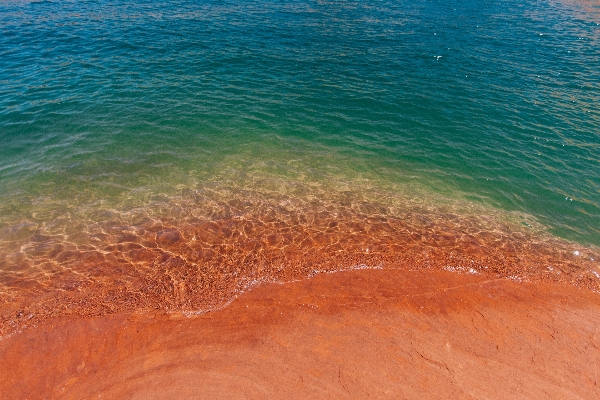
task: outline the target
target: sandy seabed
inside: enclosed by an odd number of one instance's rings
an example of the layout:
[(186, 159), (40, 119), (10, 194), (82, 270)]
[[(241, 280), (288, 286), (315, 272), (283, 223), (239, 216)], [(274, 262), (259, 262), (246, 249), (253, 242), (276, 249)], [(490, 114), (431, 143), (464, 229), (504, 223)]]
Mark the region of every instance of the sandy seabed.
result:
[(116, 399), (195, 398), (446, 398), (559, 399), (600, 397), (600, 294), (561, 283), (540, 282), (529, 283), (477, 274), (462, 274), (444, 271), (376, 269), (319, 274), (311, 279), (281, 284), (264, 284), (246, 293), (221, 310), (194, 316), (153, 311), (140, 311), (89, 318), (67, 317), (49, 319), (0, 341), (0, 391), (2, 399), (33, 399), (50, 398), (73, 399), (102, 398)]

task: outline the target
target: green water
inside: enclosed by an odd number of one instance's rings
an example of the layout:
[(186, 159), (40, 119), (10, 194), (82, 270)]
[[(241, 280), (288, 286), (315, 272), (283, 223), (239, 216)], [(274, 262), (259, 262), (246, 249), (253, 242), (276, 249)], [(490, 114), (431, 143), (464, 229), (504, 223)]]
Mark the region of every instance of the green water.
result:
[(225, 305), (248, 287), (267, 281), (283, 281), (351, 268), (435, 268), (511, 278), (560, 281), (595, 290), (600, 283), (600, 106), (600, 6), (585, 1), (440, 1), (404, 2), (256, 1), (144, 2), (10, 1), (0, 4), (0, 336), (37, 320), (56, 315), (98, 315), (142, 308), (201, 312)]
[[(295, 199), (298, 213), (318, 203), (323, 210), (371, 210), (400, 219), (414, 212), (436, 215), (447, 213), (477, 220), (494, 232), (506, 220), (538, 235), (549, 233), (583, 245), (600, 245), (600, 6), (585, 2), (522, 1), (378, 2), (276, 1), (127, 2), (4, 2), (0, 7), (0, 261), (3, 282), (54, 277), (61, 268), (71, 269), (62, 259), (75, 250), (86, 254), (101, 232), (106, 243), (117, 242), (113, 227), (141, 227), (147, 220), (191, 224), (200, 217), (203, 221), (273, 213)], [(95, 251), (114, 251), (94, 244)]]

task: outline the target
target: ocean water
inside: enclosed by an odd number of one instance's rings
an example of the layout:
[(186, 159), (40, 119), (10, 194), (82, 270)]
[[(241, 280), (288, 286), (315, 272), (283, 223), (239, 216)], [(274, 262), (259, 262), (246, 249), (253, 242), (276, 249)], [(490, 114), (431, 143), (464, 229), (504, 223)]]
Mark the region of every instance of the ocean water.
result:
[(536, 277), (598, 288), (600, 229), (600, 5), (592, 1), (264, 1), (129, 1), (4, 1), (0, 5), (0, 313), (5, 327), (30, 318), (73, 313), (94, 315), (142, 307), (200, 311), (222, 304), (256, 283), (356, 267), (436, 267), (472, 273), (494, 273), (519, 279)]

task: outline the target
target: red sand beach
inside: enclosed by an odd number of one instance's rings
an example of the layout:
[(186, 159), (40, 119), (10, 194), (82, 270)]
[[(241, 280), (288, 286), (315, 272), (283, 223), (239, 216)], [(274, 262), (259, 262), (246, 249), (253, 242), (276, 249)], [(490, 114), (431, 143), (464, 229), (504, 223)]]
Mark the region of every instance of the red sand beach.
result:
[(191, 317), (153, 312), (122, 313), (91, 318), (67, 317), (48, 319), (0, 341), (0, 391), (2, 399), (83, 398), (141, 399), (166, 398), (531, 398), (600, 398), (600, 294), (561, 283), (540, 282), (530, 283), (478, 274), (466, 274), (429, 270), (416, 271), (383, 269), (339, 272), (285, 284), (264, 284), (246, 293), (221, 310)]

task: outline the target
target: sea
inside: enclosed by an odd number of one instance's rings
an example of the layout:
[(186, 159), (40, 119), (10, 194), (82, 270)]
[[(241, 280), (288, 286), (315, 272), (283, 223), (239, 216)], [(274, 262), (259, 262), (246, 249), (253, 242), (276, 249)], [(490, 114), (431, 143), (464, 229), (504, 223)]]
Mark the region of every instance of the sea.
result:
[(47, 1), (3, 0), (0, 7), (0, 333), (8, 333), (45, 318), (72, 315), (90, 316), (149, 309), (195, 314), (222, 307), (241, 293), (263, 282), (282, 282), (355, 268), (443, 269), (457, 273), (483, 273), (515, 280), (545, 280), (600, 290), (600, 3), (592, 0), (421, 0), (340, 1), (318, 0)]

